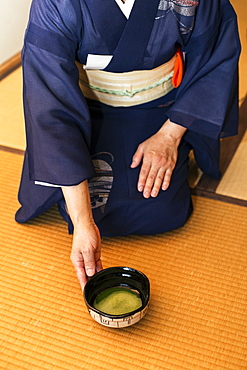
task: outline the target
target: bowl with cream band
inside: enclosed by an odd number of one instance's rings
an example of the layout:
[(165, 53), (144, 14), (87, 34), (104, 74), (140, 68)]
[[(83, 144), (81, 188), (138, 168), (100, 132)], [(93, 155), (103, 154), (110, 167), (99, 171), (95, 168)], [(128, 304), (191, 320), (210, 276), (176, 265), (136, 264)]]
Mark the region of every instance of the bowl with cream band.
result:
[(91, 317), (96, 321), (102, 325), (114, 328), (120, 328), (127, 327), (136, 323), (143, 318), (147, 311), (150, 298), (150, 285), (148, 277), (140, 271), (130, 267), (110, 267), (95, 274), (87, 283), (84, 289), (84, 299)]

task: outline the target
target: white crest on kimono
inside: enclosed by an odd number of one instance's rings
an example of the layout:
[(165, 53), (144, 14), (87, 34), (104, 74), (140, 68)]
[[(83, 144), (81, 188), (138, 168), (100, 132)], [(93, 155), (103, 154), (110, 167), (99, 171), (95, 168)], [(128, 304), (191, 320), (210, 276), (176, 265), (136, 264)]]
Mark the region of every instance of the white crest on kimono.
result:
[(113, 180), (113, 171), (110, 165), (114, 160), (114, 158), (111, 153), (105, 152), (101, 152), (93, 155), (93, 164), (95, 168), (96, 176), (89, 181), (89, 189), (91, 201), (91, 205), (92, 209), (100, 207), (101, 212), (104, 213), (104, 209), (109, 197), (112, 186)]
[[(180, 25), (180, 31), (184, 34), (185, 34), (189, 32), (193, 29), (195, 10), (199, 3), (199, 0), (160, 0), (159, 6), (158, 9), (160, 11), (165, 11), (166, 14), (170, 12), (171, 12), (179, 23)], [(182, 21), (181, 16), (184, 17), (194, 17), (190, 20), (188, 24), (186, 24)], [(164, 15), (159, 15), (155, 18), (158, 19), (163, 17), (166, 15), (162, 14)]]

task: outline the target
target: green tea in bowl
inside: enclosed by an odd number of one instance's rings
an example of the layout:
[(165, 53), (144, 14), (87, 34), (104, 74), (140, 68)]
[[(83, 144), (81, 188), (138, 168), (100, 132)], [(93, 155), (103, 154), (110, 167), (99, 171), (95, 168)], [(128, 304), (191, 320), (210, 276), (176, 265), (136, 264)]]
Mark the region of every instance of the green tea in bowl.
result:
[(107, 289), (99, 294), (94, 301), (93, 306), (100, 311), (107, 314), (114, 315), (122, 315), (134, 311), (138, 309), (142, 306), (142, 301), (138, 292), (124, 287), (117, 287)]

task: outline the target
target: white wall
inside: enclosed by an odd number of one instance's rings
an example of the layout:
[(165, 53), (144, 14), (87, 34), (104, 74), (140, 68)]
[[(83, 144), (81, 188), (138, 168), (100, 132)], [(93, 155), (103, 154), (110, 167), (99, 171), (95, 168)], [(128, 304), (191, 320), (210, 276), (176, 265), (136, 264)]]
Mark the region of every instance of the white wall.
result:
[(23, 38), (28, 18), (29, 11), (31, 0), (0, 0), (0, 7), (1, 11), (0, 18), (0, 64), (2, 64), (20, 51), (21, 51), (23, 43)]

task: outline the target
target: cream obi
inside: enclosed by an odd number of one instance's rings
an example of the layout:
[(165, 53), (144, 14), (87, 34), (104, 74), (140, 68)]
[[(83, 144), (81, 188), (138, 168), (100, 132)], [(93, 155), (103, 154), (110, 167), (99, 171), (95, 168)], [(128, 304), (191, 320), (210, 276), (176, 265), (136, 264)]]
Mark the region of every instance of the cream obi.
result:
[(142, 70), (120, 73), (114, 73), (101, 70), (85, 70), (83, 65), (76, 63), (79, 70), (79, 85), (83, 94), (87, 98), (100, 101), (105, 104), (116, 107), (127, 107), (145, 103), (159, 98), (170, 92), (174, 87), (172, 81), (177, 54), (169, 61), (158, 67), (151, 70)]

